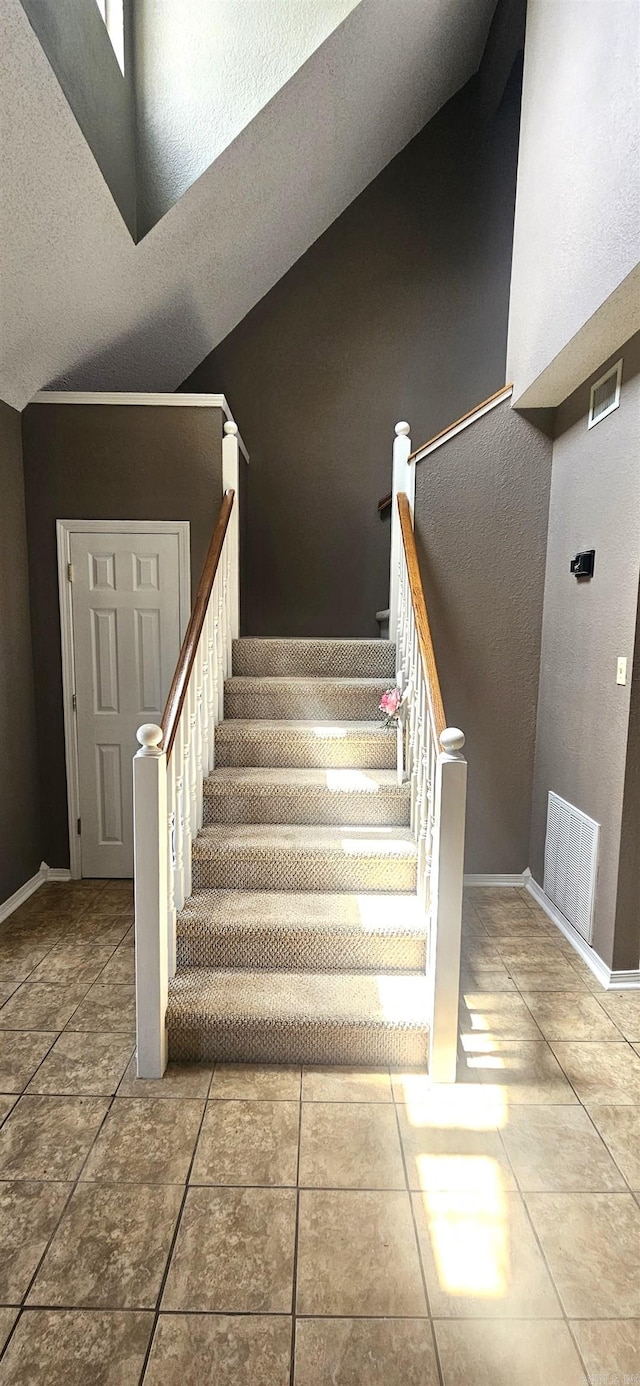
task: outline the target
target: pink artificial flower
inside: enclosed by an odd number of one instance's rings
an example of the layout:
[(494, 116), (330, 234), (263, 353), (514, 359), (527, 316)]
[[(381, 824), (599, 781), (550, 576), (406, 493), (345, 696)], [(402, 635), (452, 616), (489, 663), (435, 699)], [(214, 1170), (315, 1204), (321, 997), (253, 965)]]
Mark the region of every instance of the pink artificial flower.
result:
[(391, 718), (396, 717), (402, 698), (401, 690), (396, 686), (383, 693), (379, 706), (380, 710), (386, 717)]

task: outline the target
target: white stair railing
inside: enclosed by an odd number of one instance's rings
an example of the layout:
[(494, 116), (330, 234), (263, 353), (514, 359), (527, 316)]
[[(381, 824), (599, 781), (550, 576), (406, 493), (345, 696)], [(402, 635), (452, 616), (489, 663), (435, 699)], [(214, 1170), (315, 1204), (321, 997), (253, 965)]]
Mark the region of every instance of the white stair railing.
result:
[(463, 893), (467, 766), (462, 750), (466, 738), (460, 730), (447, 727), (415, 543), (413, 519), (415, 488), (415, 464), (412, 459), (408, 423), (397, 424), (393, 455), (393, 475), (390, 592), (390, 638), (396, 642), (397, 681), (403, 692), (403, 732), (399, 739), (398, 774), (411, 783), (411, 827), (418, 846), (417, 893), (428, 920), (427, 976), (430, 984), (431, 1010), (429, 1069), (433, 1082), (454, 1083), (456, 1075), (460, 960)]
[(151, 723), (141, 726), (137, 734), (141, 747), (134, 758), (134, 836), (137, 1075), (146, 1078), (161, 1078), (167, 1063), (166, 1016), (169, 980), (176, 967), (176, 915), (191, 892), (191, 847), (203, 820), (203, 780), (214, 766), (215, 728), (223, 716), (224, 680), (231, 674), (232, 642), (239, 635), (239, 450), (236, 424), (225, 424), (222, 452), (223, 499), (160, 727)]

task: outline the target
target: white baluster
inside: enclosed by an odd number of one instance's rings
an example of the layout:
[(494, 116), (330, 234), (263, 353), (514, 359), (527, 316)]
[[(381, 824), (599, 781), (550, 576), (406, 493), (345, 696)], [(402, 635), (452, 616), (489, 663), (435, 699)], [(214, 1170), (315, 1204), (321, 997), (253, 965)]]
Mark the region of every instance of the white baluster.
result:
[(231, 420), (224, 424), (224, 434), (222, 446), (222, 481), (223, 491), (234, 489), (234, 503), (227, 530), (226, 542), (229, 550), (230, 568), (229, 591), (230, 633), (232, 640), (238, 638), (240, 626), (240, 529), (239, 525), (240, 515), (239, 445), (237, 425)]
[(199, 830), (202, 826), (203, 816), (203, 722), (204, 710), (203, 687), (203, 658), (202, 639), (199, 640), (192, 675), (194, 681), (195, 703), (195, 724), (194, 728), (196, 755), (196, 821)]
[(167, 920), (167, 788), (166, 755), (159, 749), (163, 730), (154, 724), (145, 724), (136, 735), (142, 747), (134, 757), (133, 770), (136, 978), (137, 1077), (161, 1078), (167, 1062), (166, 1015), (168, 992)]
[(392, 641), (396, 641), (398, 626), (398, 602), (399, 566), (402, 550), (402, 538), (397, 503), (397, 495), (404, 491), (410, 498), (410, 502), (413, 509), (413, 489), (415, 485), (415, 467), (409, 461), (411, 448), (409, 423), (399, 422), (395, 427), (395, 437), (393, 447), (392, 480), (390, 580), (389, 606), (390, 614), (389, 634)]
[(175, 847), (174, 896), (177, 911), (182, 909), (186, 896), (185, 891), (184, 862), (185, 823), (184, 806), (184, 765), (182, 719), (180, 719), (174, 742), (172, 757), (175, 761)]
[(167, 763), (167, 930), (168, 974), (170, 978), (174, 976), (176, 968), (176, 918), (175, 889), (176, 831), (175, 791), (176, 773), (176, 764), (173, 753), (175, 743)]
[(191, 758), (189, 700), (187, 693), (184, 703), (180, 721), (182, 733), (183, 761), (183, 793), (182, 797), (184, 830), (183, 831), (183, 871), (185, 898), (190, 897), (192, 885), (192, 841), (195, 834), (192, 828), (191, 807)]
[(190, 751), (189, 758), (189, 779), (190, 819), (192, 839), (196, 838), (199, 827), (197, 807), (197, 780), (198, 776), (197, 759), (197, 697), (196, 688), (192, 678), (188, 686), (187, 696), (189, 709), (187, 727)]
[(464, 857), (467, 764), (461, 752), (465, 739), (461, 730), (449, 728), (440, 736), (441, 750), (436, 763), (434, 829), (431, 875), (431, 932), (429, 966), (432, 1000), (429, 1070), (432, 1082), (450, 1083), (455, 1081), (457, 1036)]

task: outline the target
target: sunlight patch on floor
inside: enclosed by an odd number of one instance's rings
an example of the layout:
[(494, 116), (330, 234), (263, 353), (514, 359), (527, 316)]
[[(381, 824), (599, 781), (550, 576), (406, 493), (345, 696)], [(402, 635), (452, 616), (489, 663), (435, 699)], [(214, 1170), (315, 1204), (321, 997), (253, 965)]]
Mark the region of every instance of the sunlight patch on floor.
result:
[(476, 1083), (468, 1084), (434, 1085), (426, 1092), (423, 1076), (407, 1074), (394, 1079), (396, 1087), (401, 1084), (402, 1096), (409, 1124), (416, 1129), (424, 1129), (475, 1132), (499, 1129), (507, 1125), (508, 1118), (508, 1105), (505, 1097), (500, 1089), (486, 1088)]
[(438, 1278), (442, 1289), (452, 1296), (497, 1300), (506, 1297), (510, 1274), (510, 1261), (508, 1216), (499, 1167), (489, 1160), (484, 1160), (479, 1175), (479, 1187), (465, 1191), (426, 1192), (422, 1196)]

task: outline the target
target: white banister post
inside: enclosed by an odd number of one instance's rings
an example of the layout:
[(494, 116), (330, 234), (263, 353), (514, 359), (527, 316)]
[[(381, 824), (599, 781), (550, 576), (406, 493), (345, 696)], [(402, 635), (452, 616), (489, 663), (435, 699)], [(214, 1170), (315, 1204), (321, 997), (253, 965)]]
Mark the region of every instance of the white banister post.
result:
[(239, 492), (239, 449), (237, 424), (228, 420), (224, 425), (224, 435), (222, 445), (222, 483), (223, 493), (229, 489), (234, 491), (234, 502), (227, 533), (230, 558), (230, 639), (238, 639), (240, 627), (240, 539), (239, 516), (240, 499)]
[(162, 1078), (167, 1062), (166, 1016), (168, 993), (168, 956), (167, 923), (168, 895), (167, 769), (165, 752), (160, 749), (163, 729), (153, 724), (145, 724), (138, 729), (137, 738), (141, 746), (133, 761), (136, 989), (137, 1077)]
[(402, 541), (397, 504), (397, 495), (401, 492), (406, 492), (413, 513), (415, 482), (415, 468), (409, 461), (411, 449), (410, 426), (405, 422), (398, 422), (395, 427), (395, 437), (393, 447), (391, 521), (391, 542), (389, 604), (389, 636), (392, 641), (397, 641), (399, 597), (399, 565)]
[(440, 736), (441, 751), (436, 761), (434, 820), (431, 875), (431, 910), (429, 952), (429, 973), (432, 989), (432, 1022), (430, 1036), (429, 1072), (433, 1082), (454, 1083), (456, 1076), (464, 859), (467, 763), (461, 751), (466, 738), (458, 729), (448, 728)]

